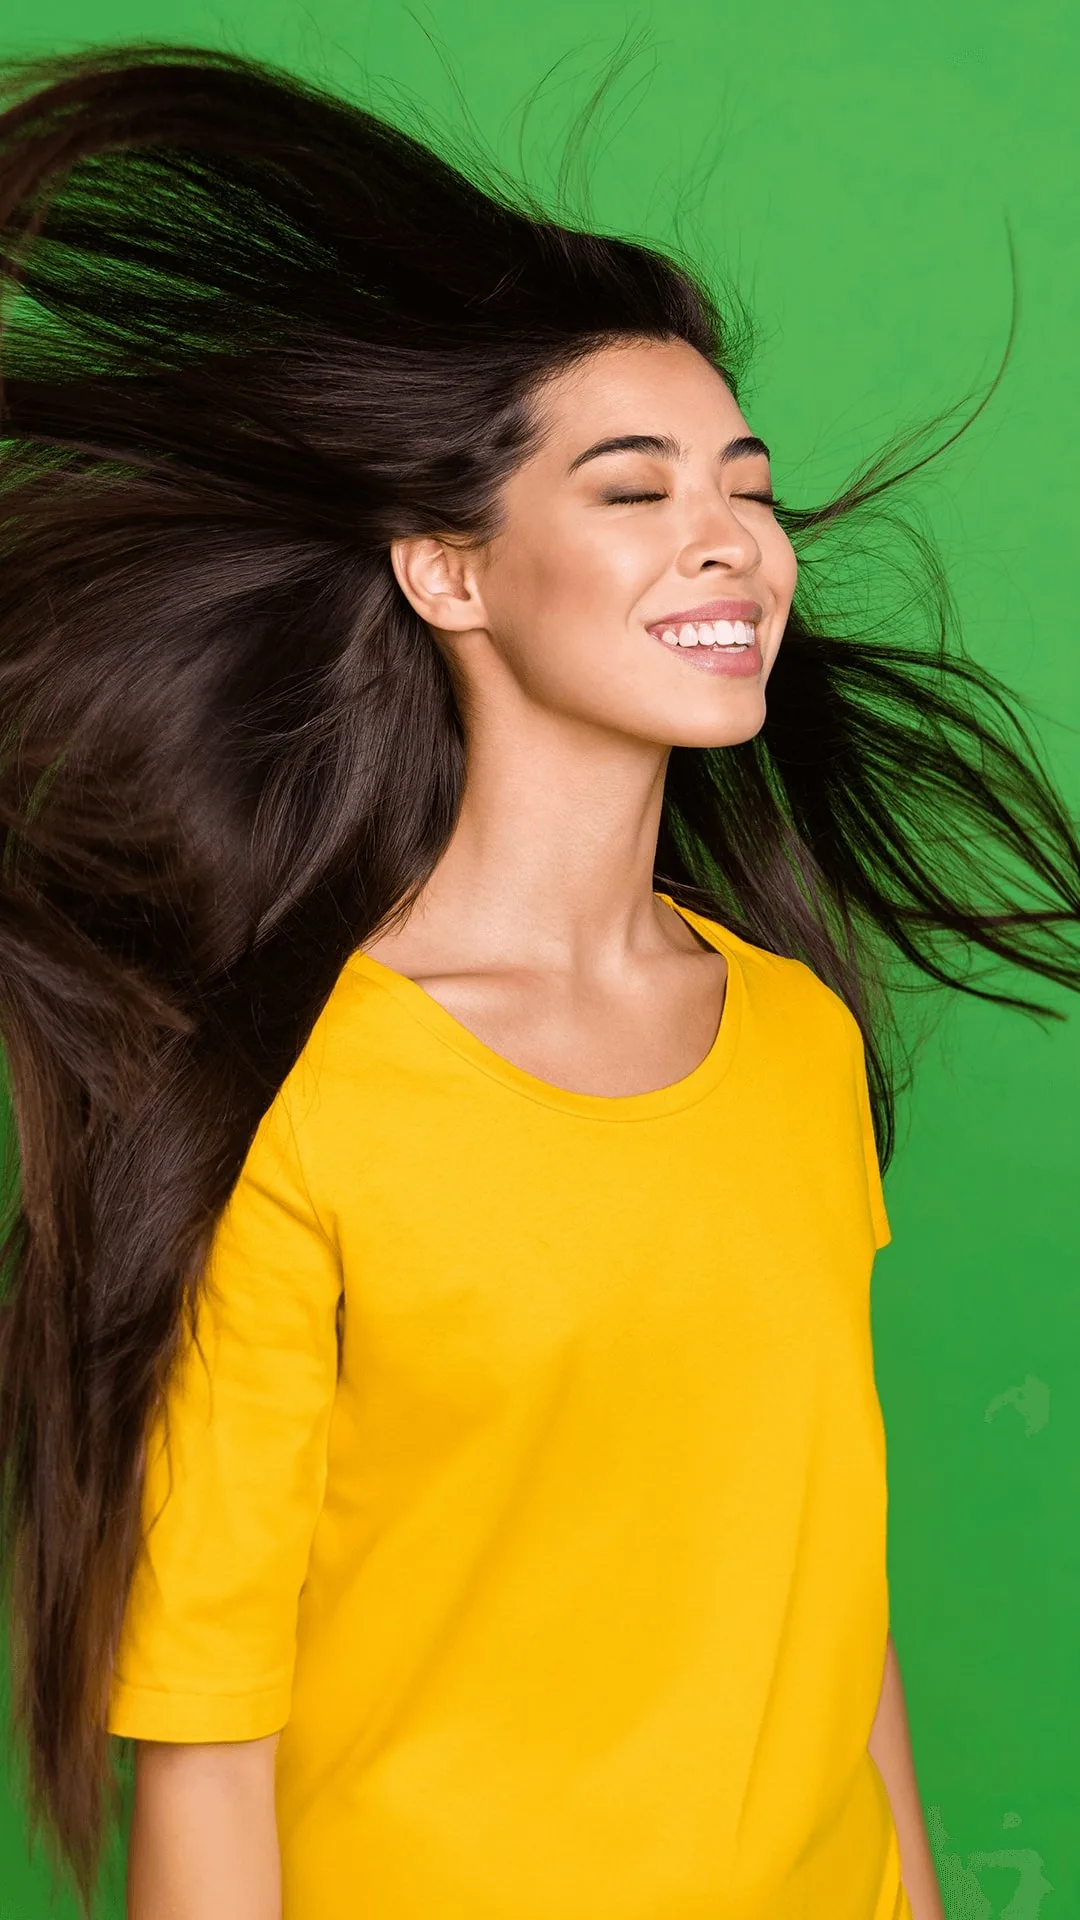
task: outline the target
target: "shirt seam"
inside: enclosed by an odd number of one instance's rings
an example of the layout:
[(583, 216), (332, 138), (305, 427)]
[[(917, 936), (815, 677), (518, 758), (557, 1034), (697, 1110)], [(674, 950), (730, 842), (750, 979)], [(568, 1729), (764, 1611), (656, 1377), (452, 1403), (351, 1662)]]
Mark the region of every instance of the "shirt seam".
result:
[(297, 1120), (294, 1113), (291, 1090), (283, 1084), (280, 1092), (283, 1111), (287, 1121), (293, 1156), (315, 1228), (340, 1265), (341, 1250), (336, 1238), (325, 1225), (313, 1195), (299, 1140)]
[(114, 1690), (116, 1694), (126, 1693), (131, 1694), (153, 1695), (165, 1699), (177, 1699), (213, 1702), (222, 1701), (242, 1701), (290, 1690), (291, 1684), (291, 1675), (287, 1673), (282, 1678), (270, 1683), (241, 1690), (198, 1691), (175, 1687), (150, 1685), (145, 1683), (124, 1680), (119, 1674), (115, 1676)]

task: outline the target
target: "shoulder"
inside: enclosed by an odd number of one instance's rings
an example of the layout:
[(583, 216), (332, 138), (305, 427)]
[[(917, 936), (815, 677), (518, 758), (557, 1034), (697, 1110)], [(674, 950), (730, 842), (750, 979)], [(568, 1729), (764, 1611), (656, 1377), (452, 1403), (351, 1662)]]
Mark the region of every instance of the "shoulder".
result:
[(352, 1156), (353, 1162), (400, 1083), (403, 1047), (399, 1021), (395, 1032), (385, 992), (346, 961), (316, 1016), (294, 1062), (261, 1114), (249, 1145), (232, 1202), (233, 1211), (248, 1192), (272, 1193), (294, 1213), (309, 1215), (331, 1237), (333, 1228), (333, 1171)]
[(288, 1111), (293, 1125), (298, 1125), (325, 1102), (336, 1102), (361, 1072), (366, 1079), (377, 1072), (381, 1054), (392, 1050), (380, 1044), (393, 1024), (391, 999), (377, 982), (354, 967), (351, 955), (341, 968), (330, 991), (316, 1015), (306, 1039), (280, 1089), (277, 1102)]
[(785, 1123), (810, 1123), (817, 1139), (831, 1141), (841, 1153), (850, 1152), (864, 1168), (876, 1249), (888, 1243), (890, 1232), (881, 1184), (862, 1027), (844, 998), (801, 960), (772, 952), (742, 938), (715, 921), (700, 922), (738, 971), (742, 992), (742, 1023), (751, 1032), (755, 1077), (766, 1085), (781, 1089)]
[(295, 1140), (326, 1101), (336, 1102), (362, 1062), (372, 1066), (377, 1058), (380, 1023), (385, 998), (376, 984), (359, 974), (348, 959), (340, 970), (326, 999), (318, 1010), (294, 1062), (265, 1111), (259, 1133), (268, 1137), (286, 1135)]
[(698, 914), (697, 919), (706, 936), (714, 938), (716, 945), (736, 961), (750, 988), (778, 1000), (788, 1000), (819, 1011), (823, 1018), (855, 1024), (854, 1018), (842, 996), (801, 959), (778, 953), (748, 940), (716, 920)]
[(742, 937), (719, 922), (700, 915), (696, 917), (701, 928), (737, 970), (749, 1012), (774, 1029), (797, 1030), (804, 1046), (814, 1034), (831, 1049), (858, 1053), (862, 1044), (860, 1027), (845, 999), (803, 960), (771, 951)]

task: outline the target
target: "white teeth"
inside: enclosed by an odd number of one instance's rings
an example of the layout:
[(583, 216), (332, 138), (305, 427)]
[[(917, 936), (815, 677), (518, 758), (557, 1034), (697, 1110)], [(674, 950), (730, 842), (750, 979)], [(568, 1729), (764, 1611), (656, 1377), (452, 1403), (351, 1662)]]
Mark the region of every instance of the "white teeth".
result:
[(671, 628), (662, 630), (661, 637), (665, 643), (682, 646), (718, 646), (722, 648), (746, 648), (754, 644), (756, 629), (753, 624), (745, 621), (718, 621), (681, 624), (678, 630)]

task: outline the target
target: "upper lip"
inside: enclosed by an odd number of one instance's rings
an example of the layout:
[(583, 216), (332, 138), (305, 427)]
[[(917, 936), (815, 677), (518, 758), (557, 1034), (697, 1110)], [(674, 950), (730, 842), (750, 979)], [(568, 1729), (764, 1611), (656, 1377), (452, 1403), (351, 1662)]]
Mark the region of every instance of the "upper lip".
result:
[(673, 627), (683, 623), (709, 622), (717, 620), (759, 622), (762, 616), (761, 606), (752, 600), (717, 599), (704, 603), (696, 608), (684, 610), (646, 623), (647, 629)]

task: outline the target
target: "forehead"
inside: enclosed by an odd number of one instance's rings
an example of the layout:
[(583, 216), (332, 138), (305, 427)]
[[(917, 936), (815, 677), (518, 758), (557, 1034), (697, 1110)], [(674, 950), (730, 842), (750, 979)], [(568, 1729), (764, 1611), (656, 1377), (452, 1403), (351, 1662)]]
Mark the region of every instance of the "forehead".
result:
[(683, 341), (622, 343), (597, 350), (584, 360), (550, 378), (538, 399), (538, 415), (543, 427), (545, 447), (553, 457), (577, 450), (598, 436), (643, 433), (674, 436), (688, 446), (750, 431), (740, 409), (722, 377), (698, 351)]

